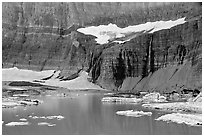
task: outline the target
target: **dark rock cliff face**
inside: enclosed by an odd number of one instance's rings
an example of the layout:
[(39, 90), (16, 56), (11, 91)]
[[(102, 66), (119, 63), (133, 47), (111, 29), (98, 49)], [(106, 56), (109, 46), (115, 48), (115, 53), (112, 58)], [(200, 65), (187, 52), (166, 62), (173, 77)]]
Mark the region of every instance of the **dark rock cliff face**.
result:
[(99, 84), (103, 87), (115, 90), (132, 90), (136, 91), (147, 90), (151, 91), (155, 90), (162, 91), (168, 91), (174, 89), (176, 90), (185, 88), (189, 89), (193, 88), (201, 89), (202, 85), (201, 79), (202, 69), (202, 27), (201, 18), (199, 17), (189, 21), (181, 25), (176, 26), (169, 29), (158, 31), (152, 34), (146, 34), (139, 36), (135, 38), (130, 41), (123, 44), (110, 44), (99, 56), (97, 53), (98, 58), (100, 58), (100, 61), (94, 61), (99, 65), (93, 65), (93, 70), (92, 74), (95, 73), (95, 70), (98, 70), (97, 75), (92, 75)]
[[(201, 89), (201, 72), (202, 30), (201, 15), (202, 9), (200, 3), (2, 3), (2, 55), (3, 67), (7, 67), (16, 66), (20, 68), (25, 68), (37, 70), (54, 69), (58, 69), (62, 70), (61, 77), (65, 78), (77, 72), (81, 69), (88, 71), (92, 77), (92, 81), (107, 89), (118, 90), (131, 90), (135, 91), (142, 90), (152, 90), (167, 91), (171, 89), (190, 88), (196, 88)], [(163, 30), (150, 34), (143, 34), (123, 44), (112, 43), (101, 45), (96, 44), (95, 37), (82, 34), (76, 31), (78, 28), (91, 25), (97, 25), (114, 23), (121, 27), (143, 23), (148, 21), (167, 20), (174, 20), (185, 16), (187, 20), (185, 24), (179, 25), (167, 30)]]

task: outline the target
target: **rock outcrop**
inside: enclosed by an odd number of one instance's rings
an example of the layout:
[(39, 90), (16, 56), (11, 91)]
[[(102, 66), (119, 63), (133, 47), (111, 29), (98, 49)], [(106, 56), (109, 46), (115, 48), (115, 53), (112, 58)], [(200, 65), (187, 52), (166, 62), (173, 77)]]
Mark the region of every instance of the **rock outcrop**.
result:
[[(201, 90), (201, 72), (202, 67), (201, 63), (202, 41), (202, 20), (201, 22), (202, 7), (200, 3), (3, 3), (2, 6), (2, 62), (3, 67), (9, 67), (16, 66), (19, 68), (26, 68), (36, 70), (57, 69), (61, 70), (60, 78), (64, 79), (82, 69), (88, 71), (92, 77), (92, 81), (107, 89), (116, 90), (130, 90), (137, 91), (142, 90), (149, 91), (153, 90), (162, 91), (168, 91), (174, 89), (178, 90), (184, 88), (197, 89)], [(78, 28), (93, 25), (97, 25), (113, 23), (121, 27), (125, 27), (131, 25), (141, 24), (149, 21), (168, 20), (174, 20), (182, 17), (186, 17), (187, 23), (169, 29), (158, 31), (152, 34), (142, 34), (125, 43), (121, 44), (111, 42), (107, 44), (101, 45), (96, 44), (95, 37), (90, 35), (85, 35), (76, 31)]]
[(118, 44), (114, 43), (103, 46), (106, 47), (100, 54), (96, 54), (97, 61), (93, 61), (98, 65), (93, 65), (91, 73), (94, 80), (98, 83), (103, 87), (116, 90), (123, 90), (146, 91), (157, 91), (168, 92), (172, 90), (192, 89), (196, 88), (200, 90), (202, 86), (201, 80), (202, 68), (202, 59), (201, 55), (202, 47), (202, 28), (201, 17), (188, 21), (184, 24), (173, 27), (169, 29), (158, 31), (152, 34), (144, 34), (137, 37), (123, 44)]

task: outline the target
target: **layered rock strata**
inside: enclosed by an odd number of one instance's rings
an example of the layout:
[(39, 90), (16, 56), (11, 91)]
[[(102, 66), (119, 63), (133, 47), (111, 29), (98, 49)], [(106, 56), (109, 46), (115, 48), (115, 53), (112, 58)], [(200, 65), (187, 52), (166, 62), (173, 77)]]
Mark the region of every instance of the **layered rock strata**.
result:
[[(115, 90), (131, 90), (135, 91), (144, 90), (151, 90), (168, 91), (174, 89), (176, 90), (184, 88), (188, 88), (192, 89), (196, 88), (201, 89), (201, 71), (202, 31), (202, 23), (201, 15), (202, 9), (199, 3), (2, 3), (2, 62), (3, 67), (9, 67), (16, 66), (19, 68), (24, 68), (36, 70), (57, 69), (61, 70), (60, 78), (64, 79), (82, 69), (88, 71), (92, 77), (92, 81), (98, 84), (104, 88)], [(158, 31), (152, 34), (142, 34), (123, 44), (119, 44), (111, 42), (103, 45), (97, 45), (94, 36), (86, 35), (80, 33), (76, 31), (78, 28), (87, 26), (114, 23), (121, 27), (125, 27), (131, 25), (141, 24), (149, 21), (168, 20), (174, 20), (182, 17), (186, 17), (187, 23), (176, 26), (170, 29)]]
[(95, 61), (95, 65), (92, 65), (92, 70), (91, 72), (93, 79), (103, 87), (116, 90), (120, 90), (151, 91), (156, 90), (166, 92), (164, 91), (177, 90), (187, 88), (187, 89), (196, 88), (201, 89), (202, 59), (202, 31), (202, 27), (201, 18), (199, 17), (183, 24), (167, 29), (155, 32), (152, 34), (144, 34), (137, 37), (123, 44), (111, 43), (113, 44), (103, 45), (104, 49), (100, 47), (98, 50), (101, 48), (102, 49), (100, 54), (96, 54), (95, 57), (99, 60)]

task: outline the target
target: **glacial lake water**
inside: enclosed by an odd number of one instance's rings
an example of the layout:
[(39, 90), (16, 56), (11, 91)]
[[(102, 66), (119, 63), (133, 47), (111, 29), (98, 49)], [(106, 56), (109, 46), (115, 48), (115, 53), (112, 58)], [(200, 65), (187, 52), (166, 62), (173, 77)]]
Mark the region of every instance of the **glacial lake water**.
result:
[[(30, 135), (34, 134), (37, 135), (41, 135), (45, 134), (48, 135), (83, 134), (83, 135), (90, 134), (112, 135), (117, 134), (124, 135), (128, 135), (132, 134), (137, 135), (173, 135), (187, 135), (202, 134), (202, 127), (193, 127), (183, 124), (169, 123), (161, 121), (154, 120), (166, 112), (152, 111), (152, 116), (133, 117), (129, 117), (116, 115), (116, 111), (129, 110), (131, 109), (136, 110), (151, 111), (140, 106), (142, 105), (128, 104), (104, 103), (100, 101), (104, 94), (104, 92), (96, 92), (82, 91), (80, 92), (70, 92), (73, 98), (67, 97), (45, 96), (41, 96), (37, 98), (45, 102), (37, 106), (29, 106), (25, 107), (21, 106), (14, 108), (2, 108), (2, 119), (4, 122), (2, 125), (2, 135), (19, 135), (23, 134)], [(14, 121), (19, 122), (21, 118), (26, 118), (30, 125), (18, 126), (4, 126), (8, 123)], [(29, 115), (36, 116), (47, 116), (60, 115), (65, 118), (61, 120), (55, 119), (33, 119), (29, 117)], [(39, 122), (46, 122), (56, 124), (56, 126), (38, 125)]]

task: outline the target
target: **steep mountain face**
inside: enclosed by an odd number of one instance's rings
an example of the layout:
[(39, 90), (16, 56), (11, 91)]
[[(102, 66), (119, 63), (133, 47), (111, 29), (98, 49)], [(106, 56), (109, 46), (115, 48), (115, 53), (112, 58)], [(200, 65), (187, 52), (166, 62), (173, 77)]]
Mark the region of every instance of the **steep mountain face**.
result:
[(201, 89), (202, 85), (201, 81), (202, 67), (202, 26), (201, 19), (199, 16), (198, 18), (180, 25), (168, 29), (155, 32), (152, 34), (145, 34), (137, 37), (123, 44), (117, 44), (113, 43), (107, 45), (109, 46), (102, 50), (100, 54), (95, 54), (97, 61), (93, 60), (94, 64), (91, 72), (92, 76), (96, 82), (101, 84), (103, 87), (115, 90), (132, 90), (139, 91), (143, 90), (145, 91), (149, 90), (168, 91), (172, 90), (172, 88), (176, 90), (186, 88), (188, 89), (195, 88)]
[[(87, 70), (92, 77), (92, 81), (107, 89), (116, 90), (149, 90), (168, 91), (174, 89), (188, 88), (193, 89), (201, 89), (201, 71), (202, 65), (201, 61), (202, 41), (202, 8), (200, 3), (2, 3), (2, 53), (3, 67), (7, 67), (16, 66), (20, 68), (25, 68), (37, 70), (54, 69), (58, 69), (62, 70), (61, 77), (66, 78), (81, 69)], [(186, 17), (187, 23), (169, 29), (158, 31), (152, 34), (146, 34), (140, 35), (125, 43), (119, 44), (111, 42), (107, 44), (99, 45), (95, 42), (95, 37), (90, 35), (85, 35), (76, 31), (79, 28), (87, 26), (98, 25), (113, 23), (121, 27), (125, 27), (131, 25), (141, 24), (149, 21), (168, 20), (174, 20), (182, 17)]]

